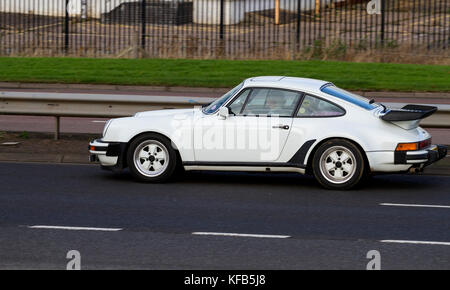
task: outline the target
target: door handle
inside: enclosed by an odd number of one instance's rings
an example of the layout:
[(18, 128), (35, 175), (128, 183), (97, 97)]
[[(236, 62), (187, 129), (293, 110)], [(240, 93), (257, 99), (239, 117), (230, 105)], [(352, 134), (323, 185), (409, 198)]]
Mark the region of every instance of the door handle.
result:
[(281, 129), (288, 130), (290, 127), (287, 125), (276, 125), (278, 126), (274, 126), (271, 128), (277, 129)]

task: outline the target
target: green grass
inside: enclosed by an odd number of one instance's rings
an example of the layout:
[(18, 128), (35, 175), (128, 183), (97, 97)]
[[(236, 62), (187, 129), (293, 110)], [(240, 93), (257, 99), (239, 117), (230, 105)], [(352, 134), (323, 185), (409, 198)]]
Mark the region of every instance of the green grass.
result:
[(343, 88), (353, 90), (415, 91), (450, 91), (450, 66), (382, 63), (360, 63), (328, 61), (255, 61), (207, 60), (162, 59), (98, 59), (76, 58), (0, 58), (0, 81), (20, 82), (65, 83), (98, 84), (134, 85), (165, 86), (214, 87), (231, 87), (248, 77), (263, 75), (280, 75), (315, 78), (330, 81)]

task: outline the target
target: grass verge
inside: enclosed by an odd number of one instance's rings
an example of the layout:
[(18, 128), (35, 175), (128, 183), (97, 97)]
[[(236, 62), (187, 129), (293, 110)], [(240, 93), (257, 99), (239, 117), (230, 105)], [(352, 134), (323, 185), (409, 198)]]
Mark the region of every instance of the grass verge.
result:
[(232, 87), (247, 77), (262, 75), (278, 75), (317, 78), (330, 81), (343, 88), (353, 90), (404, 91), (439, 91), (446, 92), (450, 91), (450, 66), (440, 65), (429, 65), (382, 63), (361, 63), (330, 61), (281, 61), (277, 60), (257, 61), (223, 60), (151, 59), (102, 59), (80, 58), (9, 58), (1, 57), (0, 62), (0, 81), (10, 82), (69, 83), (164, 86), (213, 87)]

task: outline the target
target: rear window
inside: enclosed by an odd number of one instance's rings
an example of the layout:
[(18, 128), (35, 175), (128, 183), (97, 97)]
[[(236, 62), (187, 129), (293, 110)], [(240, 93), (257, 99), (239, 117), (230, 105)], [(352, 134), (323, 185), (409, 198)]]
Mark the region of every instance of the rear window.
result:
[(333, 85), (328, 85), (321, 88), (321, 91), (328, 94), (341, 99), (359, 106), (367, 110), (371, 110), (377, 107), (379, 105), (375, 104), (370, 104), (368, 99), (358, 95), (349, 92), (345, 90), (339, 88)]

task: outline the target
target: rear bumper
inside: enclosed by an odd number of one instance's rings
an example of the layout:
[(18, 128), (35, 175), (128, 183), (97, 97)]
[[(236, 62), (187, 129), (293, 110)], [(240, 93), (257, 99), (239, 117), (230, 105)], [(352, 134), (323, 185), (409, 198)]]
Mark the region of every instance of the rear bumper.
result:
[(89, 160), (91, 162), (95, 162), (99, 161), (102, 166), (107, 169), (122, 169), (124, 166), (124, 155), (126, 148), (126, 143), (116, 142), (106, 142), (98, 139), (90, 142), (89, 145), (89, 151), (90, 155)]
[(415, 151), (398, 151), (394, 152), (394, 164), (405, 164), (420, 165), (420, 167), (424, 167), (436, 162), (443, 158), (447, 155), (447, 147), (442, 145), (431, 145), (430, 149)]
[(366, 152), (370, 167), (371, 172), (376, 173), (380, 172), (381, 173), (408, 172), (420, 172), (427, 166), (434, 163), (443, 158), (447, 155), (447, 147), (440, 145), (431, 145), (427, 150), (411, 151), (380, 151)]

